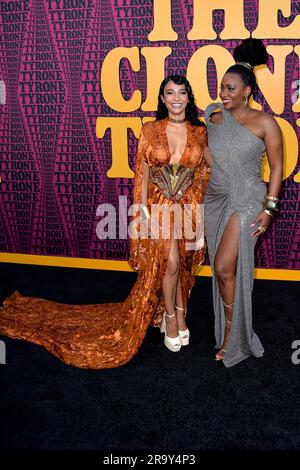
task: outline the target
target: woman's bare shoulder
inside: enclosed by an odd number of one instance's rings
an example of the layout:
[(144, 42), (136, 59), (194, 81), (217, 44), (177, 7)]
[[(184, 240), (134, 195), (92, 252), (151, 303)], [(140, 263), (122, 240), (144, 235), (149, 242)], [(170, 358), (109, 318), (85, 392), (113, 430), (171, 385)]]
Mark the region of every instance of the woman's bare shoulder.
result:
[(262, 111), (256, 110), (252, 110), (254, 111), (254, 115), (253, 116), (255, 120), (259, 125), (262, 128), (266, 131), (276, 132), (280, 131), (280, 128), (276, 120), (271, 114)]
[(257, 119), (255, 120), (259, 120), (262, 122), (268, 122), (275, 121), (274, 117), (270, 114), (259, 110), (253, 109), (252, 108), (253, 118)]

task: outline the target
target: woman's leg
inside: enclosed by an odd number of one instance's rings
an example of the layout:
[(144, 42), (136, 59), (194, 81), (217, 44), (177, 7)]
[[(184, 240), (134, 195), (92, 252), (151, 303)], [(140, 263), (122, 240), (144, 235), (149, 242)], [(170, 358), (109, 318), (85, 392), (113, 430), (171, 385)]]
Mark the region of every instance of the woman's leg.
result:
[[(170, 241), (171, 244), (170, 249), (165, 276), (163, 282), (162, 289), (163, 295), (166, 311), (168, 315), (173, 315), (175, 311), (175, 303), (177, 286), (178, 282), (179, 272), (179, 257), (177, 240), (172, 237)], [(166, 317), (167, 332), (167, 336), (172, 337), (178, 337), (178, 331), (177, 318), (176, 315), (172, 317)]]
[(214, 262), (214, 269), (223, 303), (224, 304), (225, 320), (225, 333), (223, 343), (221, 349), (216, 355), (216, 359), (222, 359), (225, 353), (230, 333), (233, 313), (236, 277), (236, 272), (238, 255), (239, 235), (239, 231), (237, 214), (234, 213), (227, 224), (217, 250)]
[(187, 330), (186, 319), (186, 305), (183, 305), (182, 292), (181, 288), (180, 275), (178, 275), (177, 287), (176, 292), (176, 306), (179, 308), (176, 308), (177, 318), (178, 330), (183, 331)]

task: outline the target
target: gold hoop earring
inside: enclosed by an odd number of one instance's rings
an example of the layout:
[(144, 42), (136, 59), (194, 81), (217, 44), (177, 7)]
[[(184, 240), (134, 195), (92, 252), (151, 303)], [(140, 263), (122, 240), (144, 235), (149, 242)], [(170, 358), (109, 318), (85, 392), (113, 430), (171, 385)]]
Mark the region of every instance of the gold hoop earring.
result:
[(245, 95), (244, 100), (245, 107), (247, 107), (248, 103), (248, 95)]

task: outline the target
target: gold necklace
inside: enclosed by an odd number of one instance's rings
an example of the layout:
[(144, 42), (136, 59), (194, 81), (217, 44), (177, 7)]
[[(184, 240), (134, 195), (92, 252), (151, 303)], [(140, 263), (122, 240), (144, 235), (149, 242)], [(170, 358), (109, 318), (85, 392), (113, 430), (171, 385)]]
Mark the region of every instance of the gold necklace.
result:
[(179, 120), (178, 120), (168, 117), (168, 121), (171, 121), (169, 122), (180, 124), (186, 122), (186, 118)]

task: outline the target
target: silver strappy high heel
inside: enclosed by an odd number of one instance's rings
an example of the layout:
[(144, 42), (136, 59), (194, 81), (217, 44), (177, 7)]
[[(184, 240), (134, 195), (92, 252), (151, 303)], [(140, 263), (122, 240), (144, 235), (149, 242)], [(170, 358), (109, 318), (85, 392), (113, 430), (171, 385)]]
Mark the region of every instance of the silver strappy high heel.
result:
[[(227, 350), (228, 349), (222, 348), (216, 353), (215, 358), (216, 361), (220, 361), (224, 359), (225, 354)], [(228, 308), (233, 310), (234, 308), (234, 303), (228, 304), (227, 304), (223, 301), (224, 306)], [(232, 320), (227, 319), (226, 314), (225, 317), (225, 321), (231, 328)]]

